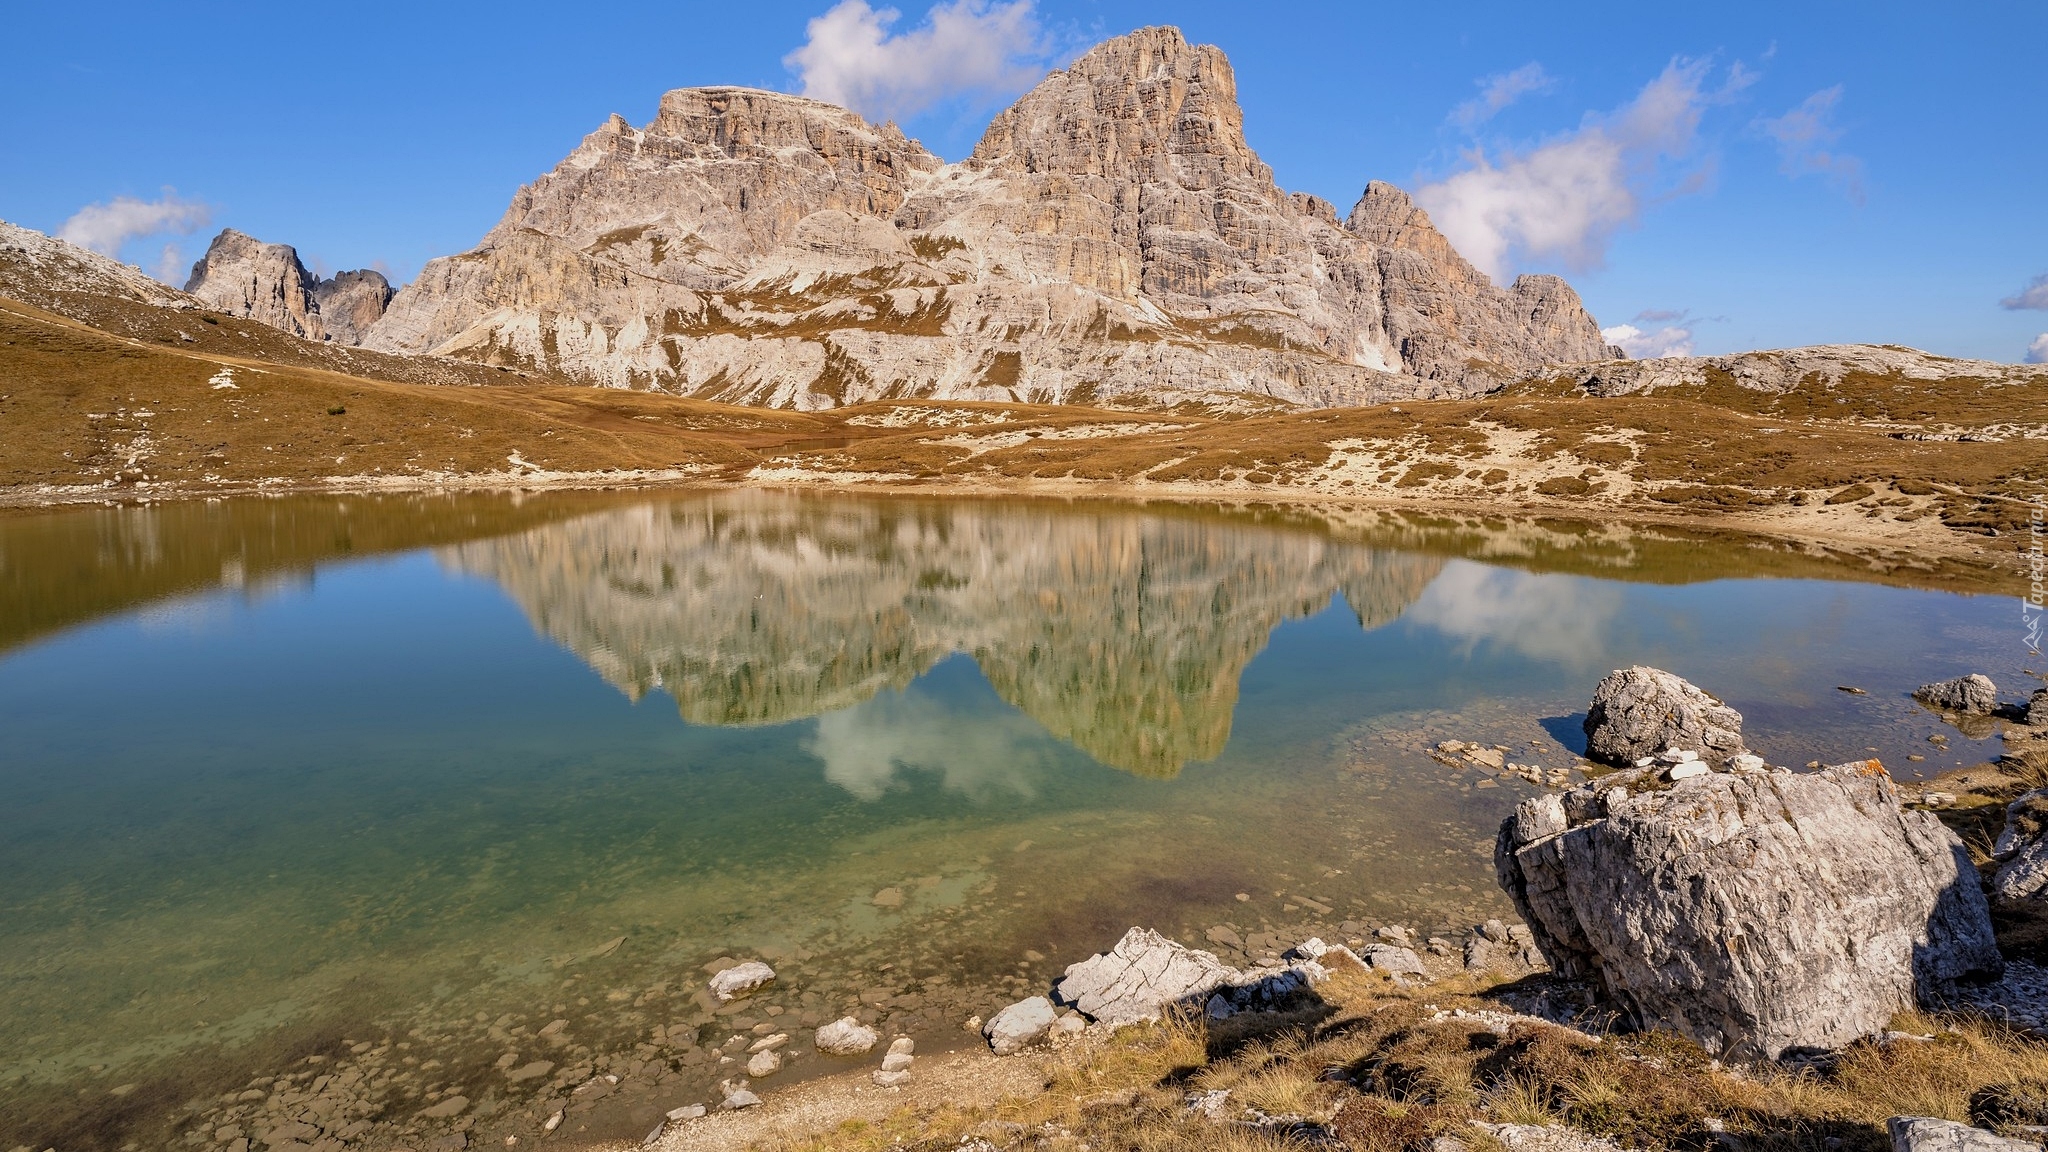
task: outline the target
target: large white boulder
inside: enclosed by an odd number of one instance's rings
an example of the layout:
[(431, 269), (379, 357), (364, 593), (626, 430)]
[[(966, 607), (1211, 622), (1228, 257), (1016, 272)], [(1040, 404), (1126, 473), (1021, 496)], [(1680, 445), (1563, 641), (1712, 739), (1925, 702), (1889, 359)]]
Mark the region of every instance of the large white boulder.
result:
[(1499, 881), (1518, 905), (1543, 953), (1562, 975), (1592, 978), (1634, 1023), (1677, 1031), (1722, 1057), (1775, 1057), (1791, 1047), (1836, 1048), (1884, 1029), (1894, 1015), (1963, 976), (2001, 968), (1984, 896), (1965, 847), (1932, 813), (1902, 810), (1891, 782), (1874, 760), (1813, 773), (1709, 774), (1677, 788), (1661, 787), (1649, 769), (1617, 774), (1566, 793), (1525, 800), (1502, 826), (1495, 853)]
[(1644, 666), (1634, 666), (1609, 673), (1596, 687), (1583, 727), (1588, 739), (1588, 757), (1619, 766), (1630, 766), (1667, 749), (1692, 750), (1717, 763), (1744, 752), (1741, 714), (1684, 679), (1666, 671)]

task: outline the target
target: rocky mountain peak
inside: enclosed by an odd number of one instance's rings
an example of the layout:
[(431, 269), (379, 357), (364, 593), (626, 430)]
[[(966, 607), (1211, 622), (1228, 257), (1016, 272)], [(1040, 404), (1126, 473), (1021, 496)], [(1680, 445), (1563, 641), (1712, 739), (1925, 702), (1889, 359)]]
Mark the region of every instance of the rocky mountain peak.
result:
[(202, 259), (195, 263), (185, 291), (208, 307), (225, 314), (253, 319), (301, 337), (355, 345), (384, 312), (394, 293), (380, 273), (364, 270), (343, 273), (323, 281), (306, 268), (291, 245), (266, 243), (230, 227), (216, 236)]
[(1063, 71), (1054, 72), (994, 121), (973, 153), (976, 162), (1002, 170), (1110, 177), (1173, 183), (1192, 188), (1215, 188), (1240, 179), (1272, 189), (1272, 174), (1245, 142), (1233, 71), (1225, 55), (1215, 46), (1190, 44), (1176, 27), (1150, 27), (1101, 43)]
[(392, 352), (434, 352), (631, 387), (654, 387), (736, 402), (815, 409), (890, 396), (1146, 407), (1228, 396), (1230, 403), (1341, 404), (1474, 392), (1540, 365), (1602, 358), (1608, 350), (1570, 287), (1552, 279), (1504, 291), (1459, 257), (1408, 197), (1390, 185), (1371, 184), (1347, 225), (1325, 200), (1284, 193), (1246, 140), (1234, 76), (1224, 53), (1162, 26), (1111, 39), (1044, 80), (993, 121), (970, 159), (948, 165), (891, 126), (804, 97), (731, 86), (672, 90), (645, 128), (613, 115), (556, 168), (520, 191), (500, 222), (471, 253), (431, 262), (366, 338), (370, 346)]
[(326, 337), (314, 291), (318, 280), (303, 265), (291, 245), (265, 243), (230, 227), (217, 234), (203, 258), (195, 263), (184, 290), (210, 307), (227, 314), (251, 318), (298, 336), (317, 340)]

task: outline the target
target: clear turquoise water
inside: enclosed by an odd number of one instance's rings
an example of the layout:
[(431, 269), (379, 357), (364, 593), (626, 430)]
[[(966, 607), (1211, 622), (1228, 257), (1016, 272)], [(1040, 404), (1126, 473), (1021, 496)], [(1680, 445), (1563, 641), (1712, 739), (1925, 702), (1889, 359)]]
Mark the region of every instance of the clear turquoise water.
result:
[(1944, 727), (1905, 698), (1916, 684), (1970, 670), (2025, 683), (2016, 600), (1871, 584), (1859, 569), (1787, 568), (1710, 542), (1573, 540), (1529, 525), (1371, 531), (1251, 515), (1097, 507), (829, 500), (749, 494), (435, 506), (463, 513), (423, 539), (361, 547), (366, 523), (420, 515), (405, 502), (341, 501), (234, 508), (87, 512), (0, 524), (0, 571), (19, 617), (0, 659), (0, 876), (0, 1146), (98, 1116), (108, 1142), (311, 1045), (417, 1028), (460, 1057), (493, 1049), (479, 1021), (511, 1012), (562, 1014), (596, 1047), (703, 1014), (700, 966), (723, 955), (776, 958), (798, 1011), (832, 1014), (912, 971), (938, 980), (888, 1013), (897, 1027), (958, 1034), (957, 1015), (1045, 980), (1139, 922), (1196, 940), (1210, 924), (1284, 933), (1389, 922), (1449, 932), (1504, 911), (1483, 845), (1527, 785), (1449, 771), (1421, 753), (1444, 737), (1517, 745), (1516, 759), (1568, 767), (1584, 700), (1610, 667), (1647, 662), (1684, 674), (1744, 712), (1751, 745), (1780, 764), (1880, 756), (1902, 776), (1981, 760), (1996, 747), (1951, 731), (1947, 753), (1926, 740)]

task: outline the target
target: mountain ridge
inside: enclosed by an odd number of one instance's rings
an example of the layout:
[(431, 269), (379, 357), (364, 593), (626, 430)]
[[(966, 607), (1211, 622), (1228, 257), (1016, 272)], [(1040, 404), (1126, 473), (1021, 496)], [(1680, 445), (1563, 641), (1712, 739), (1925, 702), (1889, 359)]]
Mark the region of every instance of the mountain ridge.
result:
[(1570, 285), (1555, 277), (1525, 276), (1503, 290), (1461, 259), (1404, 192), (1373, 182), (1346, 219), (1317, 198), (1283, 192), (1246, 140), (1227, 58), (1169, 28), (1149, 28), (1107, 41), (1043, 81), (995, 119), (970, 158), (949, 165), (895, 128), (808, 98), (732, 86), (673, 89), (645, 128), (614, 114), (552, 170), (522, 189), (476, 249), (431, 261), (364, 336), (364, 346), (388, 352), (438, 353), (615, 386), (648, 387), (728, 402), (813, 409), (886, 398), (1159, 404), (1223, 397), (1310, 407), (1475, 394), (1539, 366), (1613, 356)]

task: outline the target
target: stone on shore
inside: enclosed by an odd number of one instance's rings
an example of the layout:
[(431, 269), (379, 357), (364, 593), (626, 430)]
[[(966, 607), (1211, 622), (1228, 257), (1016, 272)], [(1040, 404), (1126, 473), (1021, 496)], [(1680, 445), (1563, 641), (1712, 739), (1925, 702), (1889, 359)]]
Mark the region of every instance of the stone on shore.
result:
[(2048, 727), (2048, 686), (2033, 692), (2025, 708), (2024, 714), (2026, 724), (2031, 727)]
[(1397, 975), (1411, 974), (1418, 975), (1426, 974), (1427, 969), (1415, 952), (1408, 948), (1387, 944), (1374, 944), (1365, 947), (1360, 959), (1368, 967), (1376, 971)]
[(847, 1016), (818, 1028), (814, 1035), (814, 1046), (818, 1052), (840, 1056), (861, 1055), (871, 1051), (879, 1041), (879, 1031), (863, 1024), (855, 1017)]
[(1967, 975), (2001, 969), (1986, 903), (1964, 845), (1930, 812), (1901, 810), (1893, 784), (1872, 761), (1800, 775), (1780, 771), (1754, 776), (1713, 773), (1676, 789), (1658, 789), (1651, 769), (1619, 773), (1561, 795), (1525, 800), (1501, 828), (1496, 850), (1497, 873), (1553, 967), (1564, 977), (1590, 977), (1633, 1024), (1677, 1031), (1723, 1058), (1776, 1057), (1790, 1048), (1836, 1048), (1884, 1030), (1894, 1015)]
[(1950, 680), (1922, 686), (1913, 693), (1914, 698), (1938, 710), (1967, 715), (1989, 715), (1997, 706), (1997, 692), (1994, 682), (1984, 675), (1974, 673)]
[(771, 1075), (781, 1070), (783, 1058), (778, 1050), (770, 1049), (754, 1053), (747, 1061), (746, 1072), (749, 1077), (758, 1079)]
[(720, 971), (709, 980), (709, 990), (722, 1003), (748, 996), (776, 980), (776, 974), (770, 966), (758, 961), (749, 961)]
[(1741, 737), (1741, 714), (1675, 674), (1644, 666), (1634, 666), (1609, 673), (1596, 687), (1583, 727), (1588, 739), (1588, 757), (1616, 766), (1631, 766), (1666, 749), (1693, 750), (1718, 763), (1746, 751)]
[(1948, 1120), (1929, 1117), (1897, 1116), (1886, 1121), (1894, 1152), (2041, 1152), (2039, 1143), (2002, 1137), (1988, 1131)]
[(982, 1031), (992, 1050), (998, 1056), (1010, 1055), (1046, 1038), (1056, 1021), (1057, 1013), (1050, 999), (1040, 996), (1021, 1000), (1001, 1010), (984, 1025)]
[(1058, 997), (1093, 1020), (1114, 1026), (1158, 1017), (1168, 1006), (1195, 998), (1206, 1000), (1207, 995), (1240, 975), (1208, 951), (1188, 949), (1150, 929), (1133, 926), (1110, 951), (1069, 966), (1054, 988)]
[(2048, 889), (2048, 789), (2037, 789), (2023, 794), (2008, 804), (2003, 830), (1994, 845), (1993, 858), (2002, 862), (1992, 884), (1993, 894), (2001, 900), (2015, 901), (2042, 896)]

